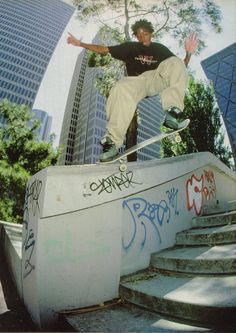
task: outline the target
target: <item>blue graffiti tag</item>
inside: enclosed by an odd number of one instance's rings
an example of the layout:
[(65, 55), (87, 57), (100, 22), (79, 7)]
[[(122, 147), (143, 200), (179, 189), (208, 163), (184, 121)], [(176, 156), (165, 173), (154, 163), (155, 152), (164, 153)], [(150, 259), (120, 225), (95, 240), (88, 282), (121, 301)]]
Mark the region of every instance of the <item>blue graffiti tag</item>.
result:
[(146, 242), (147, 228), (146, 224), (150, 223), (159, 242), (162, 243), (161, 236), (157, 225), (162, 226), (164, 222), (169, 223), (171, 215), (170, 209), (166, 201), (162, 200), (158, 203), (150, 203), (142, 198), (132, 198), (123, 201), (123, 209), (127, 209), (132, 217), (133, 229), (131, 238), (126, 245), (124, 239), (122, 239), (122, 244), (124, 249), (128, 250), (134, 241), (136, 236), (138, 221), (144, 229), (144, 234), (143, 239), (141, 242), (141, 249), (143, 248)]
[(170, 190), (166, 191), (167, 197), (168, 197), (169, 205), (174, 209), (175, 215), (179, 215), (179, 213), (177, 205), (177, 201), (178, 189), (172, 188)]

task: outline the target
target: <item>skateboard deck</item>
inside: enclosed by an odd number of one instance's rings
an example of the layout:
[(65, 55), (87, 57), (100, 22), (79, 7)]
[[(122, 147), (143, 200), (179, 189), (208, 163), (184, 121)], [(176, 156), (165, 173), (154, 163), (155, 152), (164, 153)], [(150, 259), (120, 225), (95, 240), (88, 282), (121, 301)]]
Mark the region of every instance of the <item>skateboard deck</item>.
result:
[(98, 163), (101, 164), (110, 164), (115, 162), (118, 161), (123, 165), (123, 169), (121, 165), (120, 168), (121, 172), (126, 170), (125, 166), (125, 158), (129, 155), (149, 145), (162, 140), (167, 137), (178, 134), (180, 132), (186, 128), (187, 128), (190, 122), (190, 120), (189, 119), (185, 119), (181, 124), (180, 122), (180, 128), (176, 130), (170, 130), (166, 132), (161, 133), (157, 135), (139, 143), (130, 148), (125, 151), (120, 155), (118, 155), (113, 159), (109, 161), (101, 162)]

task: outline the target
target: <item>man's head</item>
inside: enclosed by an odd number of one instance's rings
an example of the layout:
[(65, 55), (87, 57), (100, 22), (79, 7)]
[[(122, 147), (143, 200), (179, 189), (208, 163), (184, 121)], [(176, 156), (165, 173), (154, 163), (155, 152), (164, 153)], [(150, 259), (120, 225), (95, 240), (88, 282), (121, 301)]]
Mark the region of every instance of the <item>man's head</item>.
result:
[(152, 24), (148, 21), (144, 19), (142, 20), (136, 21), (132, 26), (131, 28), (133, 32), (133, 33), (137, 38), (139, 42), (146, 46), (149, 46), (151, 42), (152, 34), (154, 31)]

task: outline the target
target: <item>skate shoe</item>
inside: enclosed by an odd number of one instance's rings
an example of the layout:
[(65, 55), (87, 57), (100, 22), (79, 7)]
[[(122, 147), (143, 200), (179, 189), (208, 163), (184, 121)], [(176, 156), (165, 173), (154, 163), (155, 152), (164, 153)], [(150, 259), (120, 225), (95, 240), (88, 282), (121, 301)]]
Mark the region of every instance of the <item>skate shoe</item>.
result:
[(163, 127), (164, 126), (170, 129), (175, 130), (179, 129), (181, 127), (180, 124), (182, 123), (183, 119), (181, 120), (179, 119), (182, 112), (179, 108), (175, 107), (172, 107), (167, 110), (165, 110), (165, 118), (163, 123)]
[(116, 146), (109, 136), (105, 136), (100, 142), (103, 148), (103, 151), (99, 158), (100, 162), (107, 162), (112, 160), (119, 154), (118, 150)]

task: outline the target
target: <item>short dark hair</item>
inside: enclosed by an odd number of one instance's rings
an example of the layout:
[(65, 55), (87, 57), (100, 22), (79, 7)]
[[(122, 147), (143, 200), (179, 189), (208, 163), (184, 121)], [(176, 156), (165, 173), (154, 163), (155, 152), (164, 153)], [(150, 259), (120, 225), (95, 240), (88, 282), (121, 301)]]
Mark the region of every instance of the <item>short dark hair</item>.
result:
[(141, 19), (141, 20), (135, 22), (131, 27), (132, 31), (135, 36), (137, 35), (137, 31), (139, 28), (143, 28), (150, 32), (151, 33), (155, 32), (154, 31), (154, 29), (151, 22), (150, 22), (145, 19)]

